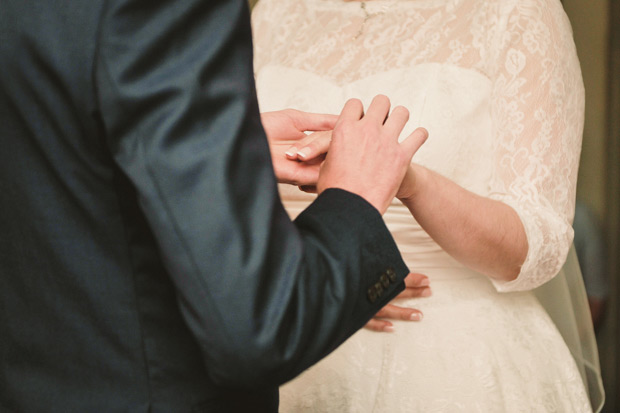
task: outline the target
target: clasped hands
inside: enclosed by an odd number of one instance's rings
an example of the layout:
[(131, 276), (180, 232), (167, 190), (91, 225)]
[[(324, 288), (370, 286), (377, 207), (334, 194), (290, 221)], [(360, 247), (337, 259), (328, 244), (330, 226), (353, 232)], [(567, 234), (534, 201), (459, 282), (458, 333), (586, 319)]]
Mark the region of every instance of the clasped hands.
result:
[[(390, 103), (387, 97), (380, 95), (373, 99), (366, 112), (358, 99), (351, 99), (345, 105), (340, 115), (315, 114), (289, 109), (261, 114), (261, 119), (268, 138), (275, 173), (279, 182), (296, 185), (306, 191), (319, 193), (328, 188), (340, 188), (361, 196), (383, 214), (394, 197), (406, 196), (412, 192), (415, 179), (403, 179), (406, 174), (412, 175), (410, 165), (412, 157), (429, 136), (424, 128), (418, 128), (399, 144), (398, 138), (409, 117), (409, 111), (400, 105), (390, 112)], [(422, 319), (422, 314), (419, 310), (387, 304), (365, 327), (377, 331), (392, 331), (393, 325), (388, 319), (417, 321)], [(425, 297), (431, 294), (427, 276), (411, 272), (405, 279), (406, 288), (397, 298)]]

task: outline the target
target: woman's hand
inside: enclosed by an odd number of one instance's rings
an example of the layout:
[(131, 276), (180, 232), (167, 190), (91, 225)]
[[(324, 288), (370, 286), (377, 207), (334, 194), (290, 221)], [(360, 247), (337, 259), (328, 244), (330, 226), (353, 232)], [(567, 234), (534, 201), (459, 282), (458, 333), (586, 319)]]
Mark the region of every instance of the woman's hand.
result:
[[(318, 161), (323, 161), (331, 143), (331, 130), (324, 132), (317, 132), (306, 136), (296, 142), (286, 149), (285, 154), (288, 159), (311, 163)], [(425, 171), (418, 165), (412, 163), (408, 168), (407, 172), (396, 195), (397, 198), (402, 200), (413, 197), (415, 194), (417, 180), (416, 179), (417, 175)], [(316, 187), (312, 185), (300, 185), (300, 189), (305, 192), (316, 193)]]
[[(389, 320), (421, 321), (423, 317), (422, 312), (416, 309), (402, 307), (391, 304), (386, 304), (365, 326), (366, 329), (381, 332), (393, 332), (393, 325)], [(429, 286), (429, 279), (424, 275), (416, 273), (410, 273), (405, 279), (405, 290), (396, 297), (397, 299), (408, 298), (427, 297), (431, 295), (431, 290)]]
[[(261, 113), (261, 120), (268, 139), (275, 173), (279, 182), (303, 186), (303, 185), (314, 186), (317, 182), (321, 163), (324, 157), (320, 156), (314, 156), (306, 161), (303, 157), (288, 156), (291, 145), (318, 139), (324, 140), (327, 135), (328, 140), (338, 118), (336, 115), (319, 114), (309, 113), (291, 109), (286, 109), (279, 111)], [(304, 132), (321, 131), (308, 135)]]
[[(321, 165), (328, 151), (331, 140), (332, 131), (322, 131), (313, 133), (306, 136), (288, 147), (284, 152), (287, 159), (294, 161), (302, 162), (306, 165)], [(300, 190), (310, 193), (317, 193), (316, 182), (312, 184), (307, 183), (298, 185)]]
[(417, 222), (438, 245), (459, 262), (494, 279), (505, 281), (512, 281), (517, 277), (525, 260), (529, 247), (524, 227), (516, 211), (510, 206), (502, 202), (479, 195), (464, 188), (455, 182), (425, 167), (411, 163), (396, 195), (410, 211)]
[(316, 159), (322, 159), (328, 151), (331, 140), (332, 131), (326, 131), (324, 132), (317, 132), (306, 136), (288, 147), (285, 152), (287, 158), (292, 160), (309, 161)]
[(404, 203), (412, 200), (415, 196), (417, 192), (420, 180), (424, 178), (427, 170), (419, 165), (415, 163), (411, 163), (408, 168), (408, 169), (396, 195), (396, 197)]

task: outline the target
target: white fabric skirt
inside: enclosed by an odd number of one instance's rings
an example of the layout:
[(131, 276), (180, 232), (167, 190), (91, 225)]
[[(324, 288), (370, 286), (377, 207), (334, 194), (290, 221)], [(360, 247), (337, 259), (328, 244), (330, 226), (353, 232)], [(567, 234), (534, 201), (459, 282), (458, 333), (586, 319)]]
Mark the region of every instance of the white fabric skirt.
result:
[(570, 353), (552, 321), (531, 292), (498, 293), (487, 278), (465, 268), (417, 268), (431, 279), (432, 297), (402, 300), (398, 304), (419, 309), (425, 314), (421, 322), (394, 321), (394, 333), (379, 333), (362, 329), (326, 358), (281, 388), (280, 413), (309, 412), (366, 413), (429, 412), (591, 412), (590, 406), (581, 377)]

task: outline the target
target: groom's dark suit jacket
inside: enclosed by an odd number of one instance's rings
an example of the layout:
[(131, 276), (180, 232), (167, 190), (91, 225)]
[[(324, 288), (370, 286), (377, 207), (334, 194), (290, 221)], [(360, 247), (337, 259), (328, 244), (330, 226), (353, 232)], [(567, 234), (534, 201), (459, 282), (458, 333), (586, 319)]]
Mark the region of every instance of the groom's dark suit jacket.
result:
[(260, 123), (253, 84), (250, 30), (246, 0), (88, 0), (1, 0), (0, 15), (0, 412), (256, 412), (277, 410), (277, 385), (291, 378), (338, 346), (402, 288), (407, 271), (379, 214), (361, 198), (341, 190), (328, 190), (292, 224), (279, 202), (267, 144)]

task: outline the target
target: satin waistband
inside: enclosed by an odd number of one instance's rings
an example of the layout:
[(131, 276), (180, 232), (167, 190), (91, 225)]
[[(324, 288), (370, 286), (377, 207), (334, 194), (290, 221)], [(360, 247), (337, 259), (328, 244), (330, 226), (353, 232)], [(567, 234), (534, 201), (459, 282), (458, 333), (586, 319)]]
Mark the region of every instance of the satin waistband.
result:
[(406, 264), (411, 272), (420, 273), (426, 275), (432, 282), (441, 281), (456, 281), (468, 279), (487, 279), (488, 277), (476, 271), (460, 265), (445, 265), (429, 263), (422, 263), (418, 260), (409, 260), (405, 259)]

